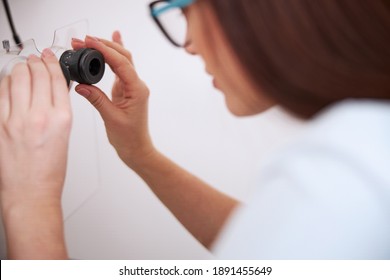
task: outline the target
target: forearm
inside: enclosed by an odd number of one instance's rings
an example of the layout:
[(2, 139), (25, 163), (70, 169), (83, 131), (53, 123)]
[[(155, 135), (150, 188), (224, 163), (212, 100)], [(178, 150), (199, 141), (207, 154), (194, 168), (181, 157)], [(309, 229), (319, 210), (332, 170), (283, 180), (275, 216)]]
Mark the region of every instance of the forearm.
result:
[(6, 206), (2, 209), (3, 215), (3, 219), (6, 231), (8, 256), (9, 259), (68, 259), (64, 239), (64, 233), (62, 211), (60, 202), (42, 201), (27, 201), (21, 205), (20, 203)]
[(236, 200), (218, 191), (174, 163), (159, 152), (156, 152), (131, 167), (143, 179), (162, 202), (187, 229), (196, 238), (207, 248), (211, 246), (229, 215), (238, 203)]

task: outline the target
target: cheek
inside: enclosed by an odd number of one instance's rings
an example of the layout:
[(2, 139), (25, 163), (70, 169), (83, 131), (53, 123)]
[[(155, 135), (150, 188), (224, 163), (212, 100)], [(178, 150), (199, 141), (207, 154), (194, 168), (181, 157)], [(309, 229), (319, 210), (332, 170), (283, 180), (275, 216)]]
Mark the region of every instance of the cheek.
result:
[(265, 110), (272, 106), (272, 102), (266, 99), (261, 93), (254, 90), (241, 68), (239, 62), (234, 55), (229, 45), (223, 35), (222, 31), (219, 27), (215, 18), (206, 9), (202, 15), (197, 14), (198, 10), (193, 10), (189, 16), (188, 35), (191, 42), (190, 49), (186, 49), (191, 53), (200, 55), (204, 61), (206, 69), (216, 80), (218, 88), (224, 93), (227, 107), (235, 115), (240, 116), (256, 114)]
[(191, 43), (187, 49), (188, 53), (200, 55), (206, 65), (206, 68), (210, 71), (218, 67), (217, 62), (216, 55), (218, 55), (219, 50), (221, 46), (220, 38), (221, 36), (220, 31), (216, 24), (215, 20), (207, 7), (201, 8), (195, 4), (187, 15), (187, 20), (188, 24), (187, 31), (187, 38)]

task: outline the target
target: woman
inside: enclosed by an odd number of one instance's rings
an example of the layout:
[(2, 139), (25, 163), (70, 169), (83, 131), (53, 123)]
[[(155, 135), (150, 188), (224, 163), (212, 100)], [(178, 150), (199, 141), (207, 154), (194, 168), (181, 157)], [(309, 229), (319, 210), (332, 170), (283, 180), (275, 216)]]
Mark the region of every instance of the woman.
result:
[[(362, 1), (257, 0), (253, 1), (225, 0), (170, 0), (151, 3), (151, 13), (166, 36), (177, 46), (185, 47), (188, 53), (201, 56), (216, 85), (224, 93), (227, 108), (238, 117), (259, 114), (274, 105), (280, 105), (309, 122), (308, 131), (264, 166), (258, 184), (258, 189), (246, 206), (236, 209), (220, 238), (216, 241), (227, 219), (238, 205), (237, 201), (219, 192), (173, 163), (154, 147), (148, 131), (147, 110), (149, 91), (135, 71), (130, 53), (123, 48), (119, 32), (113, 33), (113, 42), (86, 36), (85, 41), (73, 40), (73, 48), (89, 47), (101, 51), (116, 76), (111, 101), (95, 86), (79, 85), (75, 90), (94, 105), (103, 118), (109, 139), (123, 161), (143, 178), (152, 190), (186, 228), (208, 249), (213, 245), (222, 258), (390, 258), (390, 179), (387, 168), (390, 164), (389, 140), (390, 106), (390, 9), (388, 0)], [(31, 56), (26, 65), (19, 64), (1, 84), (0, 173), (1, 201), (10, 258), (66, 258), (60, 200), (65, 173), (66, 155), (71, 124), (70, 104), (65, 82), (53, 54), (45, 50), (41, 58)], [(184, 13), (186, 37), (176, 36), (178, 26), (167, 26), (164, 19), (171, 12)]]

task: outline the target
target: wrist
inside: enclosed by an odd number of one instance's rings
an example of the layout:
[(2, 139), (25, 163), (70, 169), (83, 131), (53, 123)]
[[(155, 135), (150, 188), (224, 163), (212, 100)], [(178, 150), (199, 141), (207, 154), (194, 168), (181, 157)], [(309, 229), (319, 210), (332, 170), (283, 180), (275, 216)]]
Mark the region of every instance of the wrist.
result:
[(151, 164), (155, 162), (158, 157), (162, 155), (160, 153), (154, 146), (150, 146), (150, 147), (141, 151), (141, 150), (135, 155), (133, 154), (128, 157), (125, 161), (126, 165), (134, 171), (139, 174), (143, 172), (146, 168), (147, 170)]
[(54, 213), (62, 216), (62, 211), (61, 200), (56, 198), (49, 197), (45, 197), (44, 196), (31, 198), (32, 197), (20, 197), (17, 199), (6, 197), (7, 198), (2, 197), (1, 206), (1, 210), (3, 215), (4, 223), (17, 222), (24, 219), (26, 216), (30, 217), (39, 216), (46, 213)]
[(115, 145), (115, 143), (111, 143), (115, 148), (119, 157), (126, 165), (132, 169), (134, 169), (145, 164), (149, 158), (153, 157), (158, 152), (153, 143), (149, 135), (136, 139), (138, 140), (131, 141), (125, 146), (123, 143)]
[(41, 193), (13, 192), (2, 192), (0, 198), (0, 203), (3, 213), (15, 209), (28, 209), (51, 208), (61, 208), (61, 193), (52, 192), (40, 194)]
[(62, 210), (60, 201), (52, 199), (48, 200), (47, 199), (29, 200), (7, 201), (4, 206), (2, 212), (8, 250), (8, 258), (13, 259), (67, 259), (67, 254), (65, 244)]

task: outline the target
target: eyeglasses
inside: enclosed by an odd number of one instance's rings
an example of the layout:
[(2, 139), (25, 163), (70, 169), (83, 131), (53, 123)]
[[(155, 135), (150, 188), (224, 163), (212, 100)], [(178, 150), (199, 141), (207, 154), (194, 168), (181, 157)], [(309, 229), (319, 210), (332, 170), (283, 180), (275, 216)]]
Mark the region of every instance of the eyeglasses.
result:
[(152, 17), (162, 32), (171, 43), (177, 47), (185, 47), (189, 43), (187, 39), (187, 29), (188, 25), (186, 17), (183, 11), (183, 9), (194, 2), (196, 0), (161, 0), (152, 2), (149, 6)]

